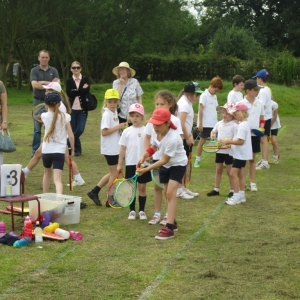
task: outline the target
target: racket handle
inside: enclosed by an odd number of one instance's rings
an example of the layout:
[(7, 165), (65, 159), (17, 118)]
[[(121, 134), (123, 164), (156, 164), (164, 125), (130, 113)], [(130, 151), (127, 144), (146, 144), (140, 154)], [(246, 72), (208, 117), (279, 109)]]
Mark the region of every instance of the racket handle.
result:
[(68, 148), (69, 154), (70, 155), (72, 155), (72, 148), (70, 147)]

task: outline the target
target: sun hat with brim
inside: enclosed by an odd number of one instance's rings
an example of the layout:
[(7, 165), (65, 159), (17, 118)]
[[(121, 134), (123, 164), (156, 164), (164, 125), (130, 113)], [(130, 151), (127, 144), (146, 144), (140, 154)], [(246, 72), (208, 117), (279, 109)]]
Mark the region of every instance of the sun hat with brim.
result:
[(220, 111), (223, 107), (229, 114), (229, 110), (233, 108), (234, 107), (234, 103), (230, 102), (226, 102), (223, 106), (219, 106)]
[(131, 105), (130, 105), (128, 113), (135, 112), (140, 113), (138, 114), (144, 115), (144, 108), (142, 104), (136, 103)]
[(169, 127), (173, 129), (177, 129), (177, 128), (171, 120), (171, 114), (169, 110), (164, 108), (159, 108), (154, 110), (151, 117), (147, 122), (151, 123), (155, 125), (160, 125), (167, 122), (170, 122), (170, 126)]
[(59, 93), (61, 93), (62, 89), (60, 84), (57, 82), (51, 82), (47, 85), (43, 85), (41, 86), (45, 89), (51, 89), (57, 91)]
[(112, 73), (117, 76), (119, 76), (118, 71), (119, 68), (125, 68), (129, 70), (130, 70), (131, 76), (132, 77), (134, 77), (136, 73), (137, 72), (133, 69), (129, 67), (131, 66), (126, 62), (121, 62), (118, 67), (113, 68)]
[(47, 94), (46, 95), (44, 99), (45, 103), (48, 104), (53, 105), (58, 103), (62, 100), (59, 94), (55, 93), (56, 92), (52, 92)]
[(248, 107), (245, 103), (241, 102), (237, 102), (231, 109), (228, 109), (228, 113), (231, 114), (235, 113), (237, 111), (248, 111)]
[(105, 93), (104, 99), (106, 100), (113, 99), (118, 99), (120, 98), (119, 93), (117, 90), (113, 89), (108, 89)]
[(203, 93), (203, 92), (200, 87), (200, 84), (197, 82), (189, 82), (189, 83), (185, 85), (184, 90), (185, 93), (199, 93), (199, 94)]
[(251, 78), (258, 78), (256, 77), (264, 78), (269, 77), (269, 74), (267, 70), (265, 69), (261, 69), (263, 70), (259, 70), (256, 74), (256, 75)]
[(257, 84), (256, 80), (252, 79), (248, 79), (250, 80), (246, 80), (244, 84), (244, 88), (242, 89), (247, 90), (252, 90), (250, 89), (256, 90), (260, 90), (262, 87)]

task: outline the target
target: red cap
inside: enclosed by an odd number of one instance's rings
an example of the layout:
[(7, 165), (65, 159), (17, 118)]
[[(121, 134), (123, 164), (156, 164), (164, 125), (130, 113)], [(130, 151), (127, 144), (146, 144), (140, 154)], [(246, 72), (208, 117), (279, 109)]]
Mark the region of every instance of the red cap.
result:
[(170, 126), (169, 127), (173, 129), (177, 129), (177, 127), (172, 123), (171, 118), (171, 114), (169, 110), (165, 108), (159, 108), (154, 110), (151, 117), (147, 122), (151, 123), (155, 125), (160, 125), (166, 122), (170, 122)]

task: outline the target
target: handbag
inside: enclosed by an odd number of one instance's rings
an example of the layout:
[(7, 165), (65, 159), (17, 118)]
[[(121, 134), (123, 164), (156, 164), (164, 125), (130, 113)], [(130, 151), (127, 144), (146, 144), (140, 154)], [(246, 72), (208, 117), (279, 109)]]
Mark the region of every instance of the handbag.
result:
[[(121, 96), (119, 100), (120, 104), (122, 101), (122, 99), (125, 92), (127, 88), (127, 87), (126, 85)], [(121, 111), (121, 109), (119, 106), (117, 109), (117, 110), (118, 115)]]
[(5, 134), (3, 130), (0, 130), (0, 152), (5, 152), (7, 153), (16, 151), (16, 148), (11, 138), (8, 130), (5, 130), (6, 133)]
[(87, 107), (87, 111), (91, 111), (96, 109), (97, 108), (97, 104), (98, 102), (96, 96), (90, 92), (87, 95), (86, 101)]

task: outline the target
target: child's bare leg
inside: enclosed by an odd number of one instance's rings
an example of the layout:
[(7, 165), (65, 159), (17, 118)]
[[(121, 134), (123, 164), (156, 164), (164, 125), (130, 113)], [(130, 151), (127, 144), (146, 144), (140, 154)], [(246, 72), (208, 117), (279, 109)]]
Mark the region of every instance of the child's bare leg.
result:
[(43, 193), (47, 193), (49, 192), (50, 182), (52, 170), (52, 168), (44, 168), (43, 185)]
[(164, 185), (166, 192), (166, 196), (168, 203), (168, 216), (167, 223), (172, 224), (174, 224), (176, 215), (177, 209), (176, 192), (181, 183), (178, 182), (170, 179), (168, 183)]
[(63, 192), (62, 175), (62, 170), (58, 169), (53, 169), (53, 179), (56, 189), (56, 193), (58, 194), (62, 194)]
[(215, 188), (219, 188), (220, 186), (223, 170), (223, 164), (221, 163), (216, 163), (216, 167), (215, 180)]

